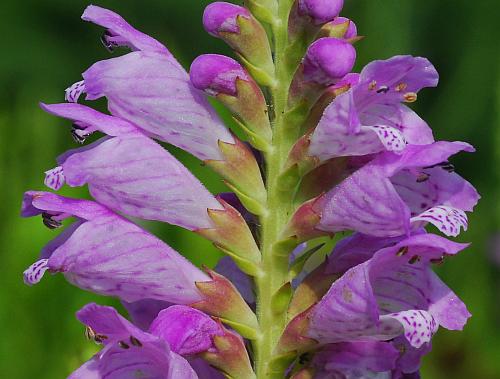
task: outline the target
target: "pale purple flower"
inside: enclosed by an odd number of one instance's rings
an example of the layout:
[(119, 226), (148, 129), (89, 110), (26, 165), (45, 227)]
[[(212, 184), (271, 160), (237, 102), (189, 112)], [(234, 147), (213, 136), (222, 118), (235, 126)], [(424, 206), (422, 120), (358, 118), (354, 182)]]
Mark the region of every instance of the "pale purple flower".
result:
[(189, 152), (200, 159), (223, 159), (218, 147), (218, 141), (234, 143), (234, 139), (202, 94), (196, 91), (191, 84), (188, 74), (168, 51), (158, 42), (135, 30), (119, 16), (108, 10), (94, 6), (89, 6), (81, 17), (85, 20), (93, 22), (106, 28), (112, 37), (108, 37), (109, 43), (132, 45), (137, 51), (119, 57), (97, 62), (83, 73), (84, 80), (68, 88), (66, 97), (69, 102), (76, 102), (82, 93), (87, 93), (86, 99), (93, 100), (105, 96), (108, 101), (108, 108), (112, 114), (130, 122), (143, 130), (150, 136), (172, 144)]
[(437, 85), (438, 75), (431, 63), (425, 58), (406, 56), (397, 56), (386, 60), (372, 62), (363, 69), (356, 84), (347, 92), (337, 97), (326, 109), (319, 123), (310, 137), (309, 155), (324, 161), (334, 157), (363, 155), (375, 153), (386, 150), (400, 152), (405, 148), (406, 144), (428, 144), (434, 141), (430, 128), (416, 113), (401, 103), (415, 101), (419, 90), (425, 87), (433, 87)]
[(442, 141), (426, 145), (409, 145), (402, 154), (387, 152), (383, 153), (355, 172), (325, 195), (324, 199), (318, 202), (318, 210), (322, 216), (317, 228), (326, 231), (352, 230), (375, 236), (396, 236), (407, 234), (426, 223), (431, 223), (446, 235), (455, 236), (459, 234), (461, 228), (467, 230), (467, 218), (464, 211), (471, 211), (480, 198), (473, 186), (454, 172), (453, 166), (447, 161), (450, 156), (461, 151), (475, 151), (467, 143)]
[(203, 26), (208, 33), (216, 37), (219, 37), (220, 33), (239, 33), (240, 29), (238, 23), (238, 18), (241, 17), (248, 19), (252, 17), (250, 12), (246, 8), (233, 4), (225, 2), (213, 2), (205, 8), (203, 16)]
[(342, 39), (332, 38), (321, 38), (311, 44), (308, 49), (303, 61), (303, 76), (305, 81), (313, 82), (318, 84), (327, 85), (333, 84), (350, 72), (353, 67), (356, 57), (356, 51), (352, 45)]
[(440, 325), (451, 330), (461, 330), (470, 316), (465, 306), (460, 300), (437, 276), (431, 269), (430, 263), (441, 259), (445, 255), (454, 255), (468, 245), (455, 243), (438, 236), (430, 234), (419, 234), (410, 237), (392, 246), (379, 250), (368, 260), (348, 270), (341, 278), (334, 282), (328, 292), (312, 311), (308, 336), (324, 344), (330, 343), (375, 340), (390, 340), (402, 334), (414, 348), (419, 348), (429, 341)]
[(90, 145), (66, 152), (57, 159), (59, 166), (46, 172), (45, 184), (56, 191), (66, 182), (69, 186), (81, 186), (88, 183), (90, 194), (98, 201), (114, 210), (145, 219), (164, 221), (192, 230), (214, 227), (206, 209), (222, 209), (221, 205), (191, 173), (181, 163), (162, 147), (144, 134), (130, 123), (119, 118), (103, 114), (81, 104), (62, 104), (42, 105), (43, 109), (55, 115), (71, 119), (76, 126), (75, 133), (82, 137), (97, 130), (109, 135)]
[(95, 202), (68, 198), (44, 192), (26, 192), (23, 203), (22, 216), (27, 217), (42, 215), (45, 224), (51, 227), (59, 226), (64, 219), (73, 216), (78, 219), (42, 250), (40, 259), (27, 269), (24, 274), (26, 283), (31, 284), (39, 283), (45, 271), (63, 273), (68, 281), (81, 288), (105, 295), (116, 296), (127, 302), (133, 302), (144, 299), (153, 299), (182, 304), (189, 304), (203, 299), (194, 283), (211, 279), (178, 253), (160, 240), (129, 221), (117, 215), (107, 208)]

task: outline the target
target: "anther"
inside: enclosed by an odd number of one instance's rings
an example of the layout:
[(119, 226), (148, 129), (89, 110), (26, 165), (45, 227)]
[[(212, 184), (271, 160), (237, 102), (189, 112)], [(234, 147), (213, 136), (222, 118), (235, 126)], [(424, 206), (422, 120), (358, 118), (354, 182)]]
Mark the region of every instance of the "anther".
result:
[(85, 129), (83, 129), (75, 125), (74, 124), (71, 131), (71, 135), (74, 141), (80, 144), (83, 144), (88, 136), (90, 136), (90, 133), (81, 133), (81, 131)]
[(414, 264), (420, 261), (421, 259), (421, 257), (417, 255), (414, 255), (411, 259), (410, 257), (409, 264)]
[(387, 86), (380, 86), (380, 88), (375, 92), (380, 93), (387, 93), (389, 91), (389, 87)]
[(86, 326), (85, 329), (85, 337), (89, 340), (94, 340), (94, 339), (96, 335), (95, 331), (89, 326)]
[(100, 39), (103, 45), (106, 49), (107, 51), (111, 53), (113, 52), (115, 47), (116, 47), (116, 44), (115, 44), (109, 40), (109, 36), (110, 38), (111, 36), (108, 31), (105, 31), (102, 35)]
[(395, 87), (395, 91), (398, 92), (404, 91), (407, 87), (407, 84), (405, 83), (400, 83)]
[(419, 183), (421, 183), (427, 181), (429, 179), (430, 175), (426, 173), (422, 172), (417, 176), (416, 182)]
[(417, 94), (414, 92), (408, 92), (403, 95), (403, 97), (405, 102), (411, 103), (416, 101), (417, 99)]
[(373, 81), (369, 83), (368, 88), (370, 90), (374, 90), (376, 88), (377, 84), (377, 83), (374, 79)]
[(142, 347), (142, 343), (135, 337), (134, 336), (130, 336), (130, 341), (133, 346)]
[(119, 341), (118, 343), (119, 347), (121, 347), (123, 349), (129, 349), (130, 347), (129, 345), (122, 341)]
[(53, 219), (54, 215), (50, 215), (49, 213), (43, 212), (42, 215), (42, 219), (43, 223), (47, 228), (52, 229), (58, 228), (62, 226), (62, 224), (60, 221)]
[(397, 251), (396, 256), (400, 257), (408, 253), (408, 249), (409, 250), (407, 246), (405, 246), (398, 250), (398, 253)]

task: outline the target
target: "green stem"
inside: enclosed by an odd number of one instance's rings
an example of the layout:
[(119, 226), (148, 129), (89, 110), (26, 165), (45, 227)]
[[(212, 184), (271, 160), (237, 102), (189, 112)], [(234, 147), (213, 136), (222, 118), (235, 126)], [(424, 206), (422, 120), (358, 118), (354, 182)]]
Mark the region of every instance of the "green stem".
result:
[(291, 6), (292, 0), (281, 0), (273, 27), (276, 84), (271, 90), (271, 105), (273, 112), (273, 137), (272, 146), (266, 157), (267, 178), (266, 183), (268, 196), (267, 200), (268, 210), (267, 214), (261, 218), (262, 254), (262, 273), (256, 278), (257, 296), (257, 315), (260, 325), (261, 337), (254, 342), (255, 356), (255, 370), (258, 379), (281, 379), (285, 376), (281, 370), (271, 365), (273, 358), (273, 351), (284, 329), (286, 321), (286, 310), (277, 309), (273, 297), (288, 280), (288, 251), (283, 252), (276, 243), (280, 241), (280, 234), (290, 217), (293, 210), (292, 195), (292, 189), (284, 190), (279, 182), (279, 176), (282, 171), (289, 151), (297, 136), (290, 129), (286, 119), (286, 106), (289, 88), (293, 73), (288, 69), (285, 61), (288, 42), (288, 16)]

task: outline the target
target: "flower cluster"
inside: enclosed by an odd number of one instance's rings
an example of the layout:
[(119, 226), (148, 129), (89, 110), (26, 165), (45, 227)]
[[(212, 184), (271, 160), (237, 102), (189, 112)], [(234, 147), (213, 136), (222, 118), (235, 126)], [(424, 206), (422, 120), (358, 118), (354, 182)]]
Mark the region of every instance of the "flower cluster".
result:
[[(77, 313), (88, 338), (102, 345), (102, 350), (69, 376), (74, 379), (128, 378), (217, 379), (338, 378), (417, 379), (421, 357), (430, 351), (432, 338), (440, 326), (453, 330), (462, 329), (470, 315), (462, 301), (435, 275), (431, 267), (467, 247), (426, 230), (431, 227), (452, 238), (467, 228), (467, 216), (480, 198), (472, 185), (455, 173), (449, 158), (460, 151), (474, 151), (468, 143), (435, 141), (430, 127), (404, 103), (414, 103), (421, 89), (438, 85), (438, 73), (425, 57), (399, 56), (369, 63), (358, 73), (352, 72), (356, 57), (354, 43), (361, 39), (353, 21), (339, 15), (343, 0), (247, 0), (245, 7), (223, 2), (209, 4), (202, 21), (207, 33), (228, 43), (238, 59), (212, 54), (198, 56), (187, 73), (163, 44), (133, 28), (115, 12), (90, 5), (81, 17), (106, 29), (102, 41), (109, 51), (125, 46), (133, 51), (94, 64), (82, 74), (83, 79), (66, 89), (65, 103), (40, 105), (46, 112), (72, 121), (71, 135), (80, 145), (94, 132), (104, 135), (99, 140), (58, 156), (56, 167), (46, 172), (45, 185), (55, 191), (64, 186), (87, 186), (94, 200), (74, 199), (43, 191), (26, 191), (22, 206), (22, 217), (40, 216), (49, 229), (59, 228), (68, 217), (75, 220), (42, 249), (39, 259), (23, 273), (26, 284), (37, 284), (46, 272), (63, 274), (69, 282), (85, 290), (120, 298), (129, 314), (130, 322), (112, 308), (89, 303)], [(172, 248), (125, 217), (129, 216), (177, 225), (205, 237), (226, 255), (214, 269), (201, 270)], [(189, 152), (221, 176), (231, 192), (215, 196), (157, 141), (165, 142)], [(205, 96), (213, 97), (230, 111), (244, 139), (240, 139), (225, 126)], [(346, 232), (325, 260), (318, 259), (319, 241), (340, 232)], [(102, 113), (78, 102), (84, 93), (86, 101), (106, 97), (109, 113)]]

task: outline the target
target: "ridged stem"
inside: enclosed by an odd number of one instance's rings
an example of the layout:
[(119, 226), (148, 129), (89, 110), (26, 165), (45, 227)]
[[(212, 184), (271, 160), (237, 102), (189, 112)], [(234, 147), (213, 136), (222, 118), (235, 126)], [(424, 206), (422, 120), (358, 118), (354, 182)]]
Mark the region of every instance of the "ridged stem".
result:
[(293, 210), (292, 196), (293, 188), (284, 188), (280, 181), (279, 176), (282, 171), (289, 151), (297, 137), (296, 133), (291, 132), (286, 120), (286, 107), (289, 88), (293, 74), (288, 68), (285, 62), (288, 43), (288, 17), (292, 4), (292, 0), (281, 0), (272, 26), (276, 84), (270, 89), (271, 97), (269, 107), (272, 115), (273, 133), (272, 149), (266, 155), (266, 184), (268, 196), (267, 202), (268, 212), (261, 220), (261, 228), (262, 274), (256, 278), (257, 296), (257, 313), (262, 337), (254, 342), (255, 358), (255, 371), (258, 379), (284, 379), (284, 372), (272, 364), (273, 358), (273, 351), (284, 329), (286, 320), (286, 312), (276, 308), (275, 295), (288, 280), (288, 257), (289, 251), (282, 251), (278, 244), (281, 232), (288, 221)]

